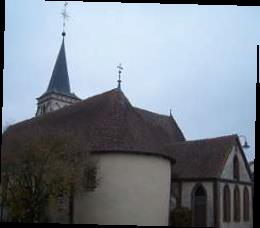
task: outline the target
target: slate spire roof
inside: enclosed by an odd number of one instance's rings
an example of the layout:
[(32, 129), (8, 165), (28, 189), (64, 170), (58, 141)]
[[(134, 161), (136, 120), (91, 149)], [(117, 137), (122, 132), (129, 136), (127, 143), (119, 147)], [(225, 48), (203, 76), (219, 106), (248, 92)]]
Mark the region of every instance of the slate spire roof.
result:
[(63, 35), (63, 37), (62, 44), (56, 61), (48, 88), (46, 92), (60, 92), (63, 94), (71, 95), (69, 78), (67, 66), (65, 50), (64, 37)]
[(61, 47), (56, 60), (52, 74), (47, 90), (38, 98), (36, 99), (39, 99), (51, 93), (54, 93), (66, 96), (68, 96), (74, 99), (81, 100), (81, 99), (77, 97), (74, 93), (71, 93), (69, 78), (67, 65), (65, 49), (65, 43), (64, 38), (66, 34), (63, 31), (62, 35), (63, 37)]

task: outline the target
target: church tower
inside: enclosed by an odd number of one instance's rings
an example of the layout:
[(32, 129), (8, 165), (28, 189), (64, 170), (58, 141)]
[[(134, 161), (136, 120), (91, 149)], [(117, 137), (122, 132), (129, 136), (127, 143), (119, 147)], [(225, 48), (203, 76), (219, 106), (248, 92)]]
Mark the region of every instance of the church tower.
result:
[[(66, 34), (63, 29), (62, 36), (63, 36), (62, 41), (61, 47), (58, 55), (48, 87), (46, 92), (36, 100), (38, 101), (36, 115), (37, 116), (43, 115), (43, 114), (57, 110), (66, 106), (75, 103), (81, 100), (73, 93), (71, 93), (70, 86), (69, 78), (66, 59), (65, 50), (65, 43), (64, 39)], [(64, 13), (64, 18), (66, 15), (66, 10)], [(63, 26), (64, 28), (65, 22)]]

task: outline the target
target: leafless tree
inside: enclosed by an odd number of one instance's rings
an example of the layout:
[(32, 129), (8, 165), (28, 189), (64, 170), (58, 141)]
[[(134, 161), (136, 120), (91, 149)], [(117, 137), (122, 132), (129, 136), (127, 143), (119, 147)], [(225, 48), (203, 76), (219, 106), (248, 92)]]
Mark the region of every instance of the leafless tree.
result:
[(10, 128), (2, 136), (2, 171), (1, 169), (2, 179), (1, 188), (2, 208), (7, 208), (12, 221), (33, 223), (47, 221), (47, 212), (50, 200), (57, 201), (61, 197), (68, 199), (68, 212), (69, 222), (73, 223), (73, 196), (76, 191), (93, 191), (97, 186), (99, 182), (97, 179), (97, 161), (93, 159), (89, 152), (83, 145), (84, 141), (82, 137), (71, 131), (63, 129), (59, 130), (50, 127), (44, 129), (40, 126), (29, 130), (15, 131)]

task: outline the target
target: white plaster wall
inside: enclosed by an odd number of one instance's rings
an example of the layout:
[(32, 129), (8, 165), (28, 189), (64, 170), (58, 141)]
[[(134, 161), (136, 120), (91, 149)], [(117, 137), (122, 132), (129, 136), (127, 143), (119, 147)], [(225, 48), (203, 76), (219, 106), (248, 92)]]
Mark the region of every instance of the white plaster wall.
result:
[(221, 175), (221, 178), (229, 179), (233, 179), (233, 164), (234, 156), (237, 155), (239, 163), (239, 173), (240, 179), (238, 180), (242, 181), (251, 182), (251, 180), (249, 176), (243, 159), (240, 152), (237, 147), (233, 147), (232, 151), (229, 156), (226, 162), (225, 166)]
[[(201, 183), (207, 192), (207, 226), (213, 227), (214, 225), (214, 214), (213, 191), (213, 182), (199, 182), (200, 183)], [(185, 207), (192, 209), (192, 191), (194, 187), (198, 182), (187, 182), (182, 182), (182, 206)]]
[(220, 183), (220, 228), (253, 228), (253, 219), (252, 200), (252, 188), (251, 186), (247, 186), (249, 191), (249, 205), (251, 205), (249, 208), (249, 221), (245, 222), (243, 216), (243, 198), (244, 186), (246, 185), (237, 185), (239, 186), (240, 196), (240, 222), (234, 222), (234, 218), (233, 220), (234, 214), (234, 200), (233, 202), (234, 196), (234, 189), (236, 185), (235, 183), (228, 183), (230, 189), (231, 197), (231, 221), (229, 222), (223, 222), (223, 196), (224, 189), (225, 183)]
[(169, 213), (170, 189), (171, 172), (170, 161), (159, 157), (136, 154), (110, 154), (102, 154), (98, 155), (99, 159), (99, 176), (102, 178), (99, 186), (95, 192), (86, 194), (76, 194), (74, 204), (74, 222), (77, 223), (121, 225), (150, 225), (167, 226)]

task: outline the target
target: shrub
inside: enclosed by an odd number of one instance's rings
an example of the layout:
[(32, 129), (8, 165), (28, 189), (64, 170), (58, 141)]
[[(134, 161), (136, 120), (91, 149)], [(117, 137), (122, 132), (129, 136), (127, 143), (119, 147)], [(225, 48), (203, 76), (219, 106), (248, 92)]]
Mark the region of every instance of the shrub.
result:
[(189, 208), (183, 207), (177, 207), (171, 211), (170, 220), (171, 226), (178, 227), (188, 227), (192, 226), (192, 212)]

